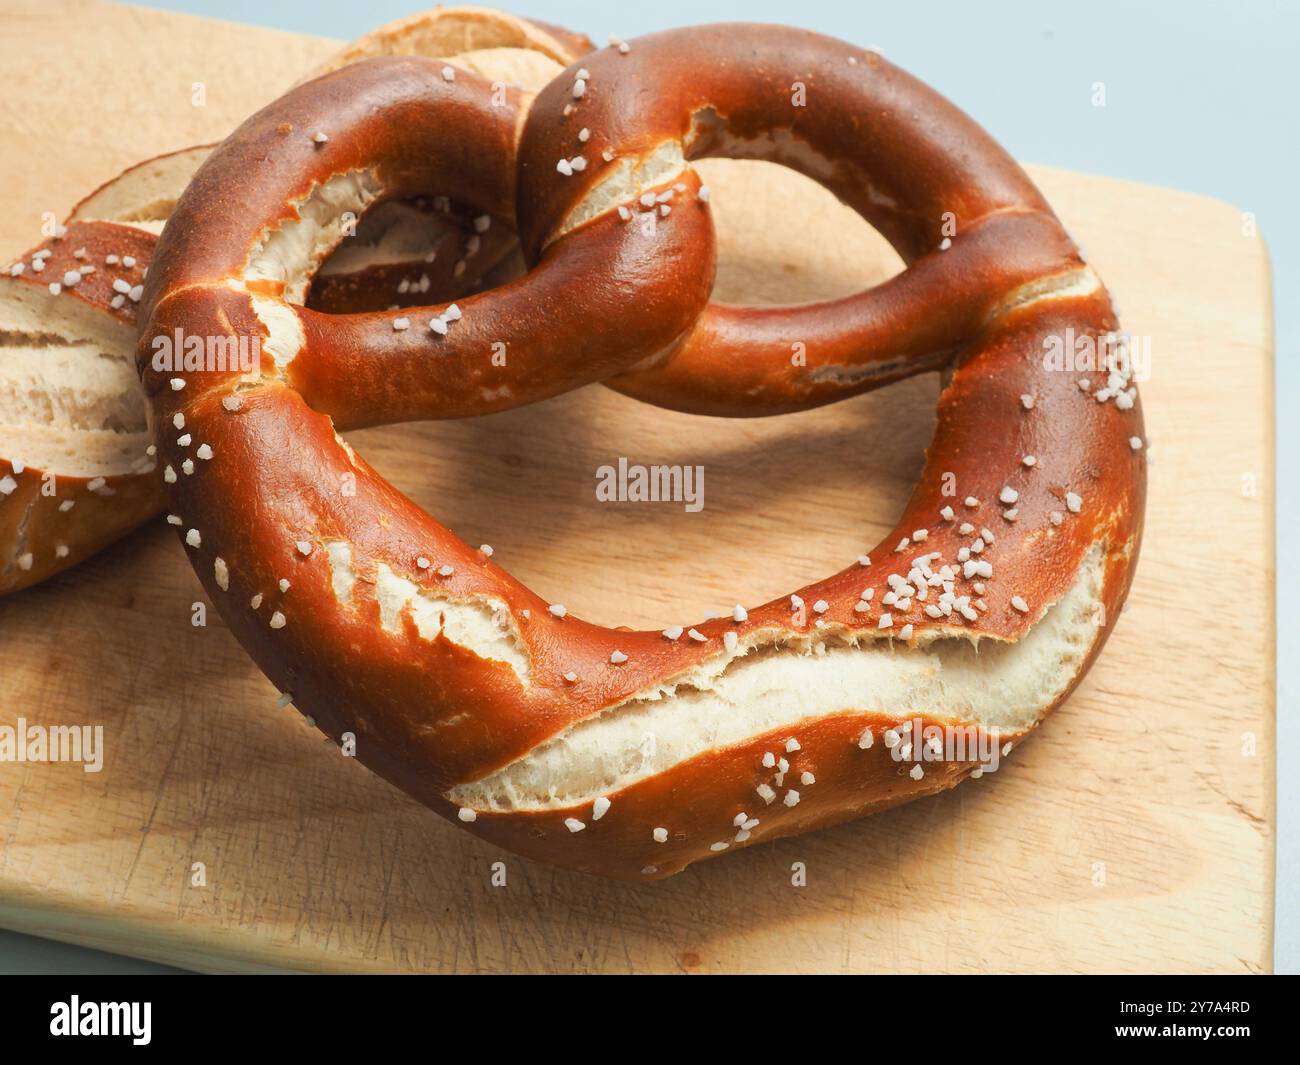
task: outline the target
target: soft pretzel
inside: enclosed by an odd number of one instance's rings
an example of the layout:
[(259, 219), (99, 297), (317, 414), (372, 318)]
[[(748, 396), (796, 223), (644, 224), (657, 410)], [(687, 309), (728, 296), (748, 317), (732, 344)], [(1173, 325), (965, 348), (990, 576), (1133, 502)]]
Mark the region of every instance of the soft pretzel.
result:
[[(79, 201), (59, 231), (15, 260), (0, 278), (0, 329), (10, 338), (0, 359), (0, 595), (29, 587), (88, 557), (158, 514), (163, 504), (145, 424), (144, 399), (132, 369), (136, 300), (156, 240), (182, 191), (214, 146), (202, 145), (158, 156), (132, 166)], [(327, 313), (404, 306), (430, 299), (455, 299), (475, 289), (516, 250), (518, 241), (506, 225), (479, 231), (473, 215), (442, 197), (421, 196), (388, 202), (356, 221), (354, 233), (313, 279), (307, 305)], [(485, 8), (453, 7), (412, 15), (360, 37), (319, 67), (320, 73), (372, 56), (401, 53), (437, 57), (447, 66), (531, 91), (538, 89), (564, 64), (591, 50), (591, 42), (581, 35)]]
[[(933, 92), (872, 53), (805, 31), (737, 24), (657, 34), (583, 58), (530, 101), (419, 58), (372, 58), (298, 87), (248, 121), (207, 160), (178, 204), (146, 282), (139, 358), (174, 521), (194, 567), (235, 635), (286, 697), (331, 737), (353, 736), (358, 759), (449, 819), (522, 855), (622, 879), (659, 878), (729, 849), (861, 815), (949, 787), (986, 764), (974, 749), (929, 756), (952, 733), (1004, 752), (1065, 698), (1095, 658), (1120, 611), (1138, 552), (1145, 484), (1141, 413), (1125, 366), (1087, 377), (1046, 365), (1043, 344), (1067, 331), (1103, 343), (1118, 327), (1107, 293), (1026, 176), (977, 126)], [(779, 600), (662, 632), (598, 628), (531, 591), (385, 483), (336, 433), (342, 427), (499, 410), (597, 380), (674, 408), (746, 415), (805, 408), (933, 368), (945, 372), (936, 433), (918, 486), (891, 536), (829, 577)], [(714, 253), (707, 192), (690, 161), (708, 153), (776, 159), (819, 179), (877, 226), (910, 264), (900, 276), (857, 297), (806, 307), (749, 310), (709, 305)], [(432, 190), (516, 224), (533, 269), (522, 279), (449, 306), (327, 317), (301, 305), (312, 272), (338, 242), (337, 214)], [(175, 334), (261, 338), (262, 361), (253, 372), (155, 364), (155, 339)], [(805, 89), (808, 107), (792, 106), (792, 83)]]

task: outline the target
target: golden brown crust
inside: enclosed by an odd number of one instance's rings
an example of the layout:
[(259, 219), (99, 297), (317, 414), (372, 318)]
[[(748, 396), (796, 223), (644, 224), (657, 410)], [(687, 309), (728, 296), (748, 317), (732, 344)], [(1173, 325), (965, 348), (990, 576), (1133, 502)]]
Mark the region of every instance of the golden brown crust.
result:
[[(61, 228), (59, 236), (45, 239), (13, 261), (24, 266), (22, 273), (15, 276), (11, 267), (0, 278), (4, 283), (48, 290), (51, 283), (60, 285), (59, 297), (76, 302), (93, 312), (102, 313), (129, 329), (135, 329), (139, 296), (129, 299), (129, 291), (142, 284), (154, 243), (152, 234), (134, 227), (105, 221), (72, 222)], [(79, 271), (88, 266), (93, 268), (72, 285), (62, 285), (64, 275), (70, 271)], [(46, 265), (40, 272), (31, 268), (35, 257), (44, 258)], [(114, 287), (119, 282), (127, 287), (127, 294)]]
[[(875, 644), (885, 629), (900, 653), (939, 636), (1020, 641), (1077, 582), (1087, 559), (1100, 556), (1098, 631), (1021, 734), (1064, 699), (1098, 652), (1123, 602), (1138, 550), (1145, 488), (1141, 411), (1126, 373), (1085, 376), (1051, 367), (1044, 351), (1066, 333), (1099, 342), (1119, 328), (1107, 295), (1026, 175), (975, 124), (935, 94), (873, 54), (803, 31), (743, 25), (664, 33), (586, 57), (538, 94), (493, 102), (491, 85), (420, 58), (374, 58), (299, 87), (249, 121), (211, 157), (181, 201), (148, 280), (140, 357), (163, 461), (176, 468), (200, 445), (211, 453), (169, 490), (193, 564), (233, 631), (270, 678), (330, 736), (355, 735), (360, 760), (446, 816), (458, 817), (448, 793), (516, 762), (565, 729), (725, 659), (729, 639), (756, 646), (822, 638)], [(925, 470), (895, 530), (864, 560), (797, 592), (814, 611), (794, 615), (786, 598), (696, 626), (700, 640), (598, 627), (547, 611), (547, 604), (396, 492), (335, 436), (335, 427), (501, 410), (598, 379), (662, 405), (740, 416), (803, 409), (939, 367), (946, 379)], [(471, 814), (469, 829), (525, 854), (613, 877), (661, 877), (728, 848), (858, 815), (954, 784), (972, 764), (953, 760), (914, 775), (860, 735), (892, 723), (878, 711), (848, 707), (799, 726), (793, 772), (817, 777), (805, 800), (760, 810), (761, 757), (780, 736), (770, 733), (707, 751), (610, 793), (604, 817), (585, 806)], [(463, 300), (457, 318), (441, 303), (411, 312), (404, 329), (388, 313), (325, 318), (286, 299), (291, 284), (252, 272), (250, 264), (329, 182), (360, 173), (376, 198), (437, 189), (516, 222), (533, 270), (519, 282)], [(896, 281), (836, 303), (762, 311), (708, 306), (715, 242), (699, 177), (662, 150), (676, 141), (689, 157), (727, 153), (778, 159), (819, 178), (887, 235), (910, 266)], [(260, 374), (155, 372), (144, 357), (151, 336), (176, 330), (261, 339)], [(926, 558), (949, 567), (932, 599), (862, 602), (862, 587), (909, 581)], [(448, 634), (446, 616), (460, 609), (494, 611), (502, 623), (490, 651)], [(609, 175), (650, 160), (661, 167), (583, 215)], [(193, 440), (174, 443), (166, 426), (180, 413)], [(792, 79), (819, 102), (792, 110)], [(760, 822), (737, 840), (735, 818), (745, 812)]]

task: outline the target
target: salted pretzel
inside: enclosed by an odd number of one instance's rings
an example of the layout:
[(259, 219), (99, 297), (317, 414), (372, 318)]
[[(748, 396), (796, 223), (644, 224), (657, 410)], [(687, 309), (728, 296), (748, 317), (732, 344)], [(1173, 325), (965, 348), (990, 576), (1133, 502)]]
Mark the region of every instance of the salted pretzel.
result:
[[(214, 146), (205, 145), (159, 155), (131, 167), (81, 199), (61, 226), (0, 271), (0, 332), (8, 338), (0, 359), (0, 594), (20, 591), (73, 566), (160, 513), (163, 501), (133, 362), (137, 303), (156, 239), (182, 190)], [(307, 305), (331, 313), (409, 305), (431, 299), (455, 299), (478, 288), (492, 271), (509, 267), (518, 253), (516, 235), (504, 224), (487, 228), (445, 197), (420, 196), (389, 201), (360, 220), (350, 238), (313, 277)], [(561, 67), (593, 49), (581, 34), (485, 8), (451, 7), (422, 12), (375, 29), (344, 47), (308, 74), (312, 77), (376, 55), (413, 54), (435, 57), (448, 67), (536, 92)]]
[[(239, 641), (292, 703), (332, 738), (353, 737), (359, 760), (447, 818), (510, 850), (559, 865), (629, 880), (664, 877), (723, 851), (858, 816), (944, 789), (986, 766), (974, 749), (934, 756), (950, 733), (1004, 753), (1068, 695), (1096, 656), (1120, 612), (1138, 552), (1145, 487), (1142, 416), (1126, 365), (1088, 376), (1048, 367), (1043, 344), (1067, 330), (1103, 344), (1119, 327), (1107, 293), (1028, 178), (967, 116), (876, 54), (807, 31), (730, 24), (661, 33), (585, 56), (531, 100), (421, 58), (373, 58), (301, 85), (245, 123), (205, 162), (177, 206), (146, 281), (138, 355), (173, 519), (197, 573)], [(337, 433), (363, 425), (499, 411), (595, 381), (679, 410), (746, 416), (804, 409), (935, 368), (945, 373), (936, 433), (921, 478), (896, 528), (880, 545), (791, 596), (663, 632), (599, 628), (531, 591), (389, 486)], [(710, 304), (715, 252), (708, 193), (691, 161), (710, 154), (773, 159), (819, 180), (876, 226), (908, 262), (903, 274), (858, 296), (809, 306), (749, 309)], [(524, 278), (453, 304), (328, 317), (301, 305), (311, 275), (339, 241), (337, 217), (418, 192), (449, 195), (516, 227), (531, 268)], [(157, 337), (260, 338), (262, 361), (253, 371), (156, 365)]]

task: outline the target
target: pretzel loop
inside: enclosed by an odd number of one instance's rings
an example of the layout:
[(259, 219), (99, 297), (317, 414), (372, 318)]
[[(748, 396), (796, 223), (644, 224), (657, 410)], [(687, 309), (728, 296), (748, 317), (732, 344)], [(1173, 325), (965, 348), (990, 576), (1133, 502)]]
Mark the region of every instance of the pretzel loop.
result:
[[(502, 92), (465, 71), (446, 79), (447, 65), (415, 56), (366, 60), (299, 87), (245, 123), (198, 172), (161, 240), (144, 297), (161, 322), (173, 313), (168, 302), (210, 292), (219, 302), (232, 286), (244, 292), (265, 337), (263, 373), (282, 380), (343, 429), (424, 417), (455, 417), (514, 407), (605, 378), (681, 336), (704, 304), (712, 278), (712, 229), (706, 216), (683, 217), (652, 235), (605, 218), (562, 242), (523, 279), (448, 305), (332, 316), (302, 306), (312, 273), (347, 235), (345, 221), (386, 200), (435, 190), (482, 211), (485, 224), (514, 225), (516, 131), (527, 97), (515, 90)], [(593, 274), (608, 270), (638, 280), (635, 304), (572, 296)], [(651, 262), (694, 264), (690, 276), (646, 268)], [(161, 389), (173, 375), (162, 369), (146, 388)], [(214, 239), (211, 218), (222, 215), (221, 239)], [(178, 316), (198, 333), (188, 305)], [(394, 330), (394, 318), (404, 319), (410, 327)], [(206, 374), (203, 388), (223, 379)], [(622, 344), (609, 344), (611, 328)]]
[[(889, 239), (909, 267), (881, 286), (843, 299), (797, 307), (741, 308), (710, 304), (672, 351), (609, 382), (617, 390), (644, 400), (697, 413), (736, 415), (783, 413), (836, 400), (943, 364), (982, 330), (996, 306), (1024, 284), (1083, 265), (1042, 196), (1012, 159), (973, 122), (932, 90), (872, 53), (820, 35), (771, 26), (746, 27), (742, 44), (725, 24), (651, 35), (626, 54), (609, 48), (583, 59), (544, 88), (530, 112), (521, 143), (520, 225), (524, 249), (535, 256), (555, 235), (581, 225), (597, 205), (649, 196), (638, 212), (663, 211), (674, 181), (693, 174), (689, 161), (714, 156), (762, 159), (784, 164), (825, 185)], [(576, 144), (583, 128), (590, 132), (582, 153), (594, 163), (568, 179), (555, 175), (557, 145)], [(572, 100), (574, 74), (586, 73), (581, 99)]]

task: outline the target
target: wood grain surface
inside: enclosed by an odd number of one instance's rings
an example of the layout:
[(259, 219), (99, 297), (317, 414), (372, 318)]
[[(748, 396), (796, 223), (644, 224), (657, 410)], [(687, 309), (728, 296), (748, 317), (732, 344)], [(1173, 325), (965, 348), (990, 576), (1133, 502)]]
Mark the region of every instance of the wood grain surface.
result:
[[(1274, 768), (1271, 317), (1267, 252), (1233, 207), (1194, 195), (1033, 167), (1032, 172), (1117, 296), (1127, 328), (1151, 344), (1151, 377), (1141, 385), (1152, 444), (1146, 542), (1131, 602), (1101, 660), (1069, 703), (991, 777), (867, 820), (722, 857), (660, 884), (608, 883), (518, 860), (446, 825), (347, 758), (287, 709), (210, 610), (204, 628), (190, 624), (202, 592), (174, 536), (159, 522), (70, 573), (0, 604), (0, 723), (103, 724), (107, 756), (99, 774), (72, 764), (0, 763), (0, 926), (200, 969), (621, 972), (819, 971), (1264, 971), (1271, 967)], [(657, 412), (597, 387), (501, 416), (355, 433), (352, 442), (388, 477), (467, 540), (494, 544), (498, 559), (543, 594), (600, 623), (664, 626), (734, 602), (759, 602), (832, 570), (887, 530), (905, 501), (933, 426), (933, 375), (818, 412), (737, 423)], [(43, 211), (60, 216), (92, 187), (141, 157), (220, 137), (334, 46), (331, 42), (97, 2), (8, 3), (0, 15), (0, 137), (7, 210), (0, 214), (0, 255), (11, 256), (36, 241)], [(814, 218), (778, 210), (747, 222), (747, 195), (716, 198), (725, 231), (723, 285), (733, 294), (787, 298), (823, 270), (814, 288), (866, 285), (897, 268), (881, 240), (825, 197)], [(595, 469), (618, 460), (704, 466), (706, 506), (596, 503)], [(749, 169), (730, 180), (761, 182), (774, 200), (805, 195), (801, 178)], [(819, 265), (818, 233), (856, 228), (844, 261)], [(203, 82), (207, 105), (192, 106), (195, 82)], [(490, 882), (495, 862), (504, 862), (505, 886)], [(742, 584), (717, 577), (721, 559)]]

